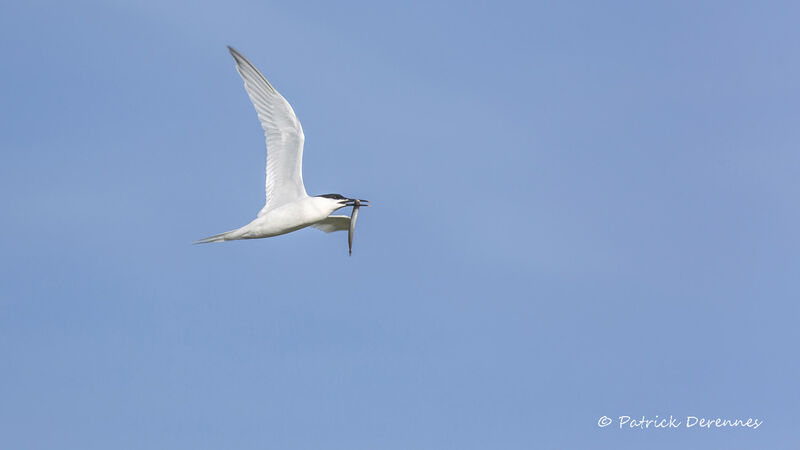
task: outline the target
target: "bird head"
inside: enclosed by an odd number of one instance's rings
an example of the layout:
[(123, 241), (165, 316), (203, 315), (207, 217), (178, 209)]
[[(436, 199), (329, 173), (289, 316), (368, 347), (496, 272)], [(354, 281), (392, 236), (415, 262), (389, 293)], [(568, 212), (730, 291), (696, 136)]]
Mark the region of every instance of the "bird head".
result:
[(343, 196), (340, 194), (325, 194), (316, 196), (317, 197), (324, 198), (335, 204), (337, 209), (347, 206), (354, 206), (358, 202), (360, 206), (368, 206), (369, 201), (367, 200), (350, 198)]

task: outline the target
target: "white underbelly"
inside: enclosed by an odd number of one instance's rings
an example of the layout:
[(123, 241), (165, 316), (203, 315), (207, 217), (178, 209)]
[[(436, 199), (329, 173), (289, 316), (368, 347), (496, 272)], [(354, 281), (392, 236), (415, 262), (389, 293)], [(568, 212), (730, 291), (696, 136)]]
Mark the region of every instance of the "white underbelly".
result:
[(245, 239), (262, 238), (280, 235), (288, 233), (304, 228), (325, 218), (326, 214), (301, 207), (302, 205), (289, 205), (270, 211), (256, 219), (242, 229), (243, 233), (241, 238)]

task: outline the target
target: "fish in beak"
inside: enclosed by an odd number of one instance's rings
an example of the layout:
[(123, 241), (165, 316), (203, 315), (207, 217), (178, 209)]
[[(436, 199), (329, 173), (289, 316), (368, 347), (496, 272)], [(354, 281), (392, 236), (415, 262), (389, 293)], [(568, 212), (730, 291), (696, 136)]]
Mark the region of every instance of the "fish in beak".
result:
[[(351, 218), (349, 230), (348, 235), (348, 239), (349, 255), (352, 256), (352, 246), (354, 234), (355, 227), (358, 215), (359, 209), (363, 202), (367, 202), (367, 200), (351, 199), (353, 203), (352, 202), (353, 209), (351, 213)], [(362, 205), (364, 206), (369, 206), (371, 205)]]

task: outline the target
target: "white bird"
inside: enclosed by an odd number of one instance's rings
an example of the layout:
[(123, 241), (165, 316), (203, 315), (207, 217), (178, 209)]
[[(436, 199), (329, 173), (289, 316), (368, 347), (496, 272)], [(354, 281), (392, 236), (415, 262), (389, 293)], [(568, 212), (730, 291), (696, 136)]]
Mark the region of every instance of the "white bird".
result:
[(228, 49), (236, 62), (236, 68), (243, 81), (249, 97), (255, 108), (266, 137), (267, 154), (266, 175), (266, 203), (254, 220), (240, 228), (199, 240), (194, 243), (205, 243), (244, 239), (264, 238), (281, 235), (311, 226), (327, 233), (350, 229), (351, 218), (344, 215), (330, 215), (335, 211), (346, 206), (355, 206), (368, 201), (348, 198), (338, 194), (328, 194), (316, 196), (307, 196), (302, 177), (302, 160), (304, 137), (301, 125), (289, 103), (274, 88), (254, 65), (229, 45)]

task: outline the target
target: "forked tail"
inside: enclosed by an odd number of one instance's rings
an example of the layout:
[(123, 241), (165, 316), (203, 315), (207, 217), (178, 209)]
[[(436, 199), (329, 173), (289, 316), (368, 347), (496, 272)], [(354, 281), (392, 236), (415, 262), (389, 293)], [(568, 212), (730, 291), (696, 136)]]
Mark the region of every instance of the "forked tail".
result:
[(233, 230), (226, 232), (218, 234), (202, 239), (195, 241), (194, 244), (199, 244), (215, 242), (219, 242), (239, 239), (238, 237), (234, 236), (238, 229), (237, 230)]

